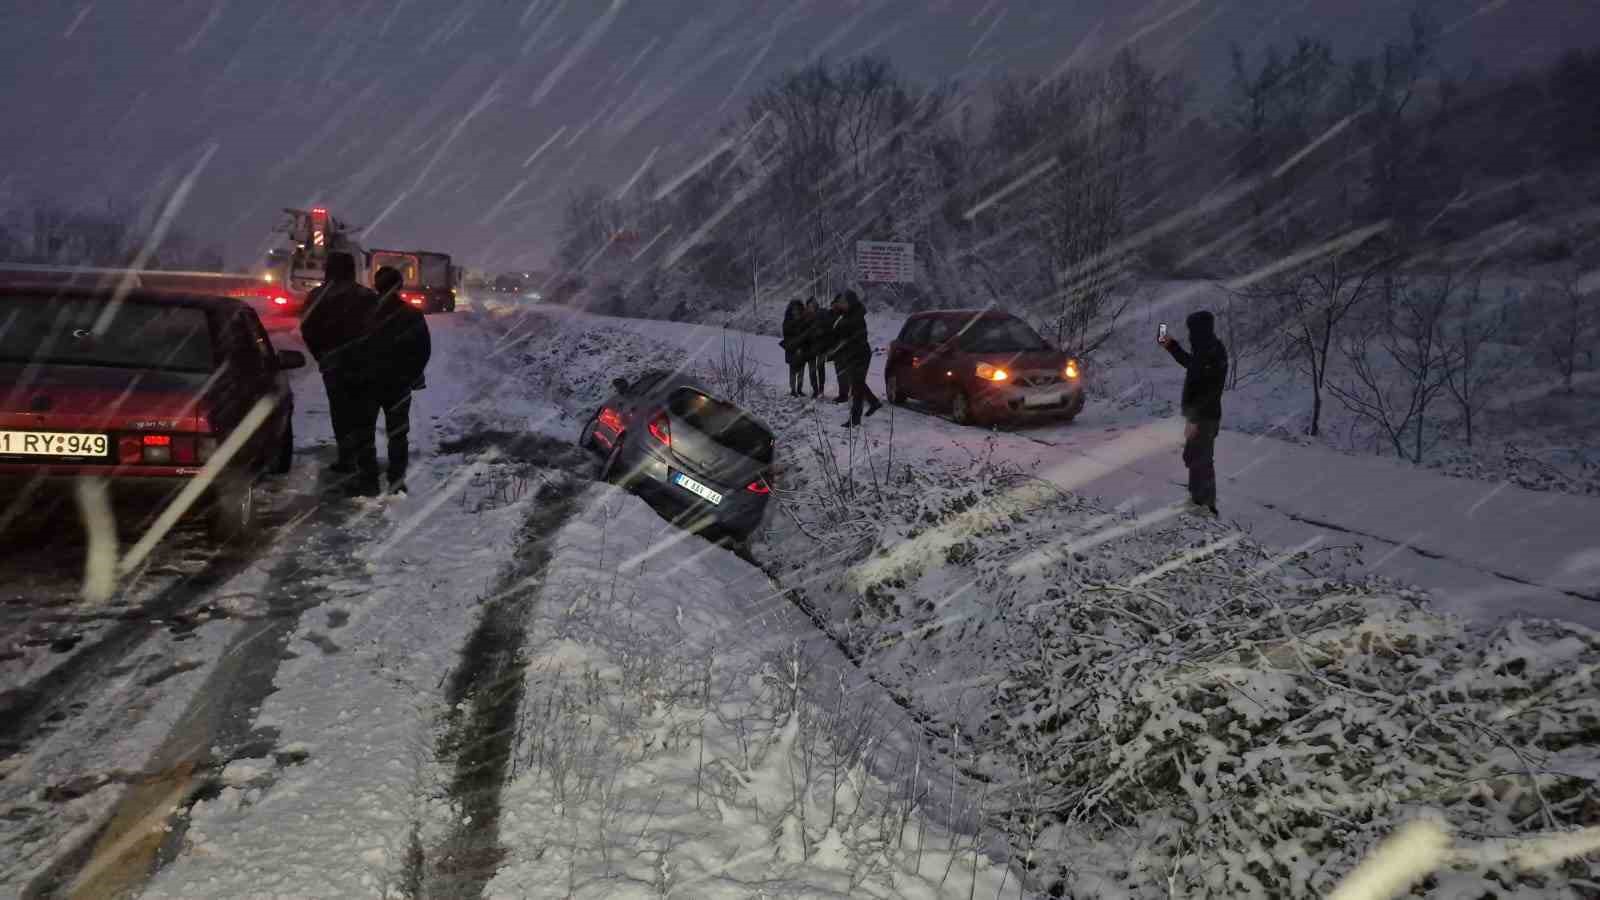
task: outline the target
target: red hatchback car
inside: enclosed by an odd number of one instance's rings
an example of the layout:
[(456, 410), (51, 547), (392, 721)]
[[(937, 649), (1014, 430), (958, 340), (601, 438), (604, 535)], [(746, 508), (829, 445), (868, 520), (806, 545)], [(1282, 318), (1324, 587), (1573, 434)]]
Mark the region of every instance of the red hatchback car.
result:
[(1051, 417), (1068, 421), (1082, 410), (1085, 400), (1079, 363), (1051, 345), (1020, 318), (996, 310), (939, 310), (912, 314), (890, 347), (885, 369), (885, 392), (892, 403), (915, 399), (949, 411), (956, 422), (962, 424)]
[[(0, 523), (12, 521), (38, 497), (61, 496), (49, 489), (85, 476), (108, 478), (114, 497), (137, 492), (174, 496), (218, 455), (208, 493), (213, 535), (226, 541), (248, 530), (254, 518), (254, 486), (260, 474), (287, 472), (291, 464), (293, 396), (284, 371), (305, 365), (302, 353), (275, 350), (256, 313), (237, 299), (133, 291), (118, 301), (112, 290), (0, 287), (0, 496)], [(230, 442), (235, 430), (247, 422), (257, 426)]]

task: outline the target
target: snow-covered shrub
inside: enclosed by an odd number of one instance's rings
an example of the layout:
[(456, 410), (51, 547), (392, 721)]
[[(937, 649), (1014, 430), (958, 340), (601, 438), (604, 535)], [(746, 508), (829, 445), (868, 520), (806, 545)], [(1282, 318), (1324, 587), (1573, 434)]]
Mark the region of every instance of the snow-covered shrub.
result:
[[(1028, 651), (1011, 658), (991, 719), (994, 753), (1016, 771), (1037, 773), (1007, 812), (1013, 833), (1037, 832), (1037, 845), (1063, 851), (1040, 858), (1038, 879), (1078, 895), (1157, 896), (1176, 885), (1180, 893), (1259, 897), (1325, 896), (1377, 841), (1407, 819), (1440, 814), (1464, 838), (1485, 841), (1592, 825), (1600, 815), (1600, 765), (1593, 748), (1600, 739), (1600, 634), (1571, 624), (1514, 622), (1489, 633), (1471, 632), (1381, 584), (1317, 580), (1294, 584), (1253, 578), (1225, 553), (1191, 565), (1190, 583), (1156, 591), (1083, 578), (1069, 565), (1032, 623)], [(1521, 871), (1507, 858), (1461, 853), (1433, 882), (1447, 896), (1588, 896), (1596, 883), (1595, 861), (1573, 861), (1535, 871)]]

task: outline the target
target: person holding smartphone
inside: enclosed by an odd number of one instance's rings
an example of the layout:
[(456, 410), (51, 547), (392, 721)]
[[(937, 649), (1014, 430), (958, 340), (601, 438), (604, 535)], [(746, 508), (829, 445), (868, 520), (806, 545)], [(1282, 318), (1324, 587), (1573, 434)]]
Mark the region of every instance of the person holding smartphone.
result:
[(1218, 514), (1214, 460), (1214, 449), (1222, 415), (1221, 402), (1228, 366), (1227, 352), (1221, 341), (1216, 338), (1213, 313), (1200, 309), (1186, 318), (1192, 352), (1168, 334), (1165, 322), (1158, 327), (1158, 341), (1186, 371), (1181, 399), (1181, 409), (1186, 422), (1183, 458), (1189, 472), (1189, 489), (1193, 506), (1207, 511), (1214, 516)]

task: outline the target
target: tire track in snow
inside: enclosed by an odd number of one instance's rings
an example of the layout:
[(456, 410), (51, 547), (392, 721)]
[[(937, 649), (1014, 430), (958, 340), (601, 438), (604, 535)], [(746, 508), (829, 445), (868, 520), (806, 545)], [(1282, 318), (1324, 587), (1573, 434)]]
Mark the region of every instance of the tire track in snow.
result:
[[(115, 624), (93, 642), (76, 650), (71, 657), (29, 682), (7, 691), (0, 699), (0, 757), (21, 753), (45, 735), (46, 727), (59, 728), (63, 720), (75, 714), (73, 703), (157, 632), (169, 627), (173, 620), (201, 605), (213, 592), (255, 562), (272, 542), (264, 536), (243, 546), (225, 549), (208, 557), (199, 571), (177, 577), (134, 608), (115, 613)], [(286, 507), (273, 513), (273, 522), (266, 530), (269, 534), (285, 521), (292, 521), (310, 509), (309, 498), (297, 494)]]
[[(361, 540), (347, 530), (348, 507), (332, 506), (311, 517), (308, 546), (317, 548), (313, 555), (301, 550), (283, 555), (273, 567), (259, 595), (270, 603), (269, 614), (251, 618), (228, 644), (212, 673), (144, 766), (145, 775), (130, 785), (92, 835), (61, 857), (23, 892), (25, 898), (122, 896), (139, 890), (177, 854), (186, 833), (188, 809), (216, 787), (215, 778), (232, 759), (250, 756), (271, 745), (276, 736), (254, 729), (254, 712), (274, 689), (274, 677), (303, 613), (335, 595), (326, 584), (305, 585), (308, 577), (362, 578), (364, 571), (354, 557)], [(304, 513), (316, 508), (318, 493), (297, 494), (293, 508)], [(219, 579), (210, 587), (220, 587), (227, 579)]]
[(496, 592), (484, 603), (480, 619), (461, 649), (461, 661), (448, 678), (446, 689), (447, 716), (440, 740), (440, 757), (454, 761), (448, 792), (453, 808), (452, 826), (436, 847), (428, 848), (415, 838), (401, 880), (410, 896), (478, 897), (494, 876), (504, 856), (499, 827), (502, 795), (517, 734), (517, 717), (524, 691), (526, 627), (531, 604), (536, 601), (555, 535), (576, 510), (577, 501), (589, 487), (592, 462), (581, 449), (553, 439), (527, 435), (490, 434), (484, 441), (526, 459), (535, 458), (558, 474), (540, 484), (511, 566), (502, 574)]

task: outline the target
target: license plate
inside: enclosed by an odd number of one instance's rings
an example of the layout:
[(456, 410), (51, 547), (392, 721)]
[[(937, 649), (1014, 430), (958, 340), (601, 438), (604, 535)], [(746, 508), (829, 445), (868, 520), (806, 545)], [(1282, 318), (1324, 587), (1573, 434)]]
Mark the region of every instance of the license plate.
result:
[(1063, 400), (1064, 395), (1060, 392), (1050, 392), (1052, 393), (1031, 394), (1024, 397), (1024, 406), (1031, 407), (1048, 406), (1059, 405)]
[(724, 495), (681, 473), (674, 473), (673, 482), (680, 487), (706, 500), (714, 505), (721, 504)]
[(0, 430), (0, 454), (72, 457), (106, 456), (109, 449), (108, 437), (104, 434), (67, 433)]

